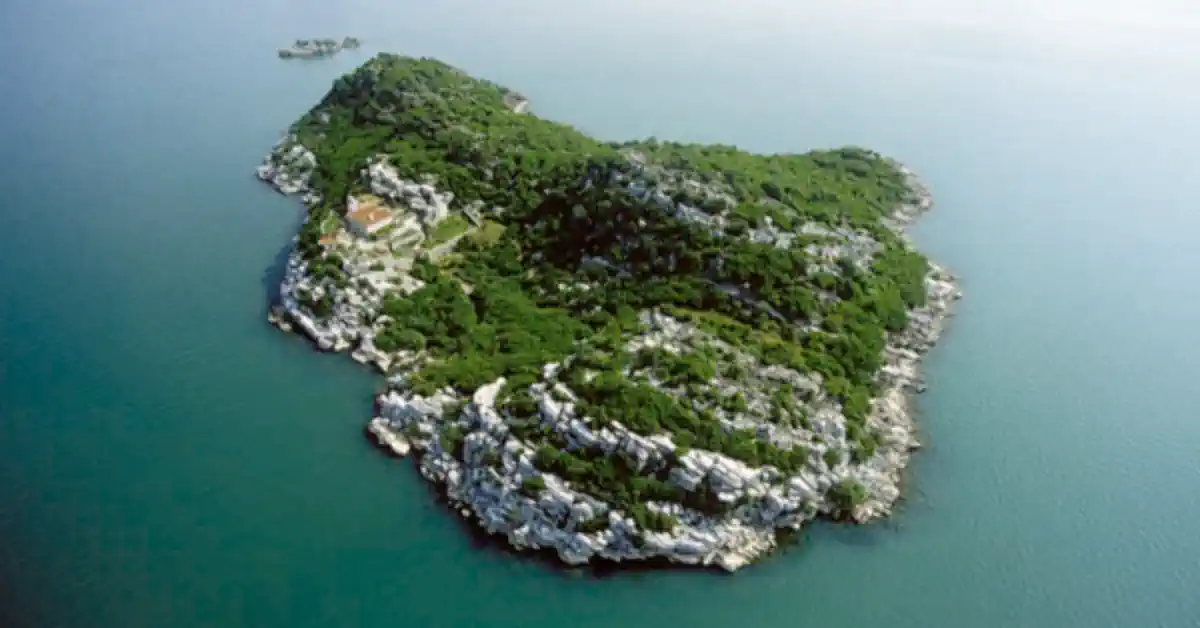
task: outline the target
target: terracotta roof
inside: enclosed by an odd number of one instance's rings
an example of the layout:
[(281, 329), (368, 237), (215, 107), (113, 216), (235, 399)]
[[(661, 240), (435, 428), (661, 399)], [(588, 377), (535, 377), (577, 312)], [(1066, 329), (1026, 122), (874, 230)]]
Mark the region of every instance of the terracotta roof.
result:
[(357, 207), (354, 211), (347, 213), (347, 219), (361, 225), (372, 225), (388, 219), (392, 217), (392, 213), (376, 200), (367, 198), (357, 199)]

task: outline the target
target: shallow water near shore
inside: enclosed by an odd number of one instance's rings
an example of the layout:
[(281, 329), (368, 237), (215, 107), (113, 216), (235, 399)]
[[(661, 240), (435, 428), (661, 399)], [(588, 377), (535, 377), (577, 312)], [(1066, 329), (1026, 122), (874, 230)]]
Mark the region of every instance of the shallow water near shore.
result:
[[(594, 7), (537, 0), (507, 2), (187, 3), (47, 1), (32, 7), (0, 6), (0, 80), (12, 87), (0, 107), (0, 614), (5, 628), (180, 626), (728, 626), (1192, 626), (1200, 624), (1200, 544), (1195, 374), (1200, 370), (1200, 295), (1193, 286), (1200, 259), (1195, 198), (1200, 198), (1198, 9), (1154, 0), (1123, 28), (1105, 5), (1059, 11), (954, 9), (923, 0), (902, 18), (867, 0), (829, 7), (762, 2), (616, 2)], [(286, 125), (323, 95), (333, 78), (382, 50), (438, 57), (528, 94), (536, 112), (608, 138), (639, 136), (726, 142), (768, 152), (860, 143), (910, 164), (932, 188), (938, 204), (915, 228), (922, 249), (960, 275), (965, 297), (927, 365), (929, 392), (916, 399), (924, 443), (907, 478), (908, 499), (892, 521), (865, 527), (815, 525), (785, 552), (735, 576), (693, 571), (585, 572), (562, 570), (479, 543), (429, 491), (410, 463), (380, 455), (361, 435), (378, 377), (342, 357), (322, 355), (263, 321), (279, 256), (295, 229), (300, 207), (253, 180), (252, 170)], [(297, 38), (361, 36), (364, 47), (323, 60), (281, 62), (274, 51)]]

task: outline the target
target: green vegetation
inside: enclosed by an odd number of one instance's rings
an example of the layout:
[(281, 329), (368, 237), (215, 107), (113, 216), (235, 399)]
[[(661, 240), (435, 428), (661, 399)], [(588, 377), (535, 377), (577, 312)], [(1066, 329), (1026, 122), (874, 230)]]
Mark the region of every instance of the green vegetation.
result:
[(458, 456), (466, 436), (462, 432), (461, 428), (454, 424), (450, 424), (441, 432), (439, 441), (443, 450), (453, 455)]
[(491, 246), (499, 242), (505, 230), (504, 225), (491, 220), (484, 220), (480, 228), (471, 235), (472, 238), (477, 245), (481, 247), (486, 247)]
[(332, 213), (326, 213), (321, 216), (318, 226), (319, 232), (324, 235), (332, 233), (338, 230), (342, 226), (336, 214)]
[(449, 241), (465, 233), (470, 227), (466, 218), (459, 214), (452, 214), (439, 222), (434, 226), (428, 236), (425, 246), (431, 248)]
[(866, 502), (868, 495), (866, 489), (858, 482), (854, 480), (843, 480), (832, 487), (830, 491), (830, 497), (838, 511), (839, 516), (848, 516), (856, 508)]
[(675, 501), (682, 499), (681, 491), (666, 482), (664, 473), (657, 475), (639, 474), (628, 460), (621, 456), (606, 456), (596, 450), (567, 451), (562, 442), (550, 437), (536, 450), (535, 465), (543, 471), (554, 473), (568, 481), (576, 488), (601, 499), (614, 506), (628, 511), (648, 500)]
[(696, 410), (674, 396), (668, 395), (648, 385), (632, 381), (615, 371), (607, 371), (587, 381), (580, 377), (572, 378), (573, 389), (579, 396), (579, 409), (601, 424), (616, 421), (637, 433), (647, 435), (664, 432), (671, 432), (682, 445), (718, 452), (754, 465), (771, 464), (785, 471), (798, 470), (807, 459), (808, 451), (802, 448), (784, 450), (757, 438), (750, 430), (728, 430), (722, 427), (710, 410)]
[[(648, 140), (611, 145), (597, 141), (571, 127), (510, 111), (505, 104), (506, 89), (433, 60), (381, 55), (337, 81), (321, 103), (297, 122), (293, 130), (319, 161), (311, 184), (327, 202), (312, 209), (298, 244), (312, 275), (344, 282), (341, 266), (317, 241), (341, 210), (337, 201), (361, 187), (359, 172), (369, 158), (382, 154), (407, 179), (433, 178), (439, 190), (453, 192), (457, 211), (470, 204), (497, 209), (440, 264), (418, 263), (412, 274), (427, 284), (409, 296), (388, 295), (381, 310), (390, 319), (375, 339), (380, 349), (422, 351), (427, 359), (408, 384), (425, 395), (446, 386), (465, 394), (501, 376), (509, 378), (501, 401), (512, 431), (537, 447), (537, 466), (626, 511), (646, 530), (669, 530), (678, 522), (645, 507), (647, 501), (679, 501), (709, 513), (727, 508), (704, 490), (685, 495), (666, 481), (670, 468), (636, 470), (630, 460), (596, 451), (572, 451), (527, 420), (536, 410), (527, 390), (549, 361), (566, 364), (559, 377), (580, 396), (579, 408), (599, 426), (616, 421), (641, 435), (672, 432), (682, 454), (690, 447), (720, 452), (748, 463), (795, 471), (808, 461), (808, 448), (781, 449), (746, 430), (727, 429), (717, 413), (745, 414), (752, 409), (745, 394), (713, 392), (712, 380), (740, 380), (757, 366), (775, 365), (818, 376), (826, 395), (842, 404), (857, 461), (873, 455), (877, 443), (865, 424), (887, 334), (905, 328), (909, 309), (923, 304), (928, 263), (886, 226), (885, 217), (911, 195), (897, 166), (870, 151), (853, 147), (802, 154), (756, 155), (732, 148)], [(662, 350), (626, 353), (625, 342), (641, 328), (637, 314), (650, 309), (669, 313), (736, 349), (745, 360), (701, 344), (680, 355)], [(813, 392), (776, 384), (767, 421), (805, 427)], [(724, 232), (681, 219), (647, 195), (629, 194), (628, 184), (729, 220)], [(837, 245), (852, 236), (871, 244), (859, 265), (847, 255), (831, 263), (805, 250), (807, 244)], [(769, 225), (793, 232), (793, 245), (785, 248), (753, 241), (740, 234)], [(467, 220), (456, 213), (435, 227), (427, 244), (432, 247), (468, 230)], [(834, 497), (848, 509), (866, 498), (862, 486), (838, 486)], [(442, 433), (442, 448), (457, 452), (463, 435)], [(524, 488), (531, 493), (545, 488), (542, 478), (530, 478)], [(662, 384), (653, 387), (639, 375), (649, 373)], [(825, 461), (841, 461), (833, 451)]]
[(446, 385), (465, 393), (499, 377), (536, 376), (544, 363), (568, 355), (585, 333), (585, 327), (560, 310), (539, 307), (510, 279), (477, 280), (464, 271), (476, 287), (468, 297), (457, 281), (442, 274), (408, 297), (392, 296), (385, 300), (382, 312), (393, 319), (378, 336), (397, 348), (427, 349), (434, 354), (434, 360), (410, 379), (413, 387), (428, 394)]
[(525, 479), (522, 487), (524, 491), (532, 495), (536, 495), (546, 488), (545, 481), (541, 476), (532, 476)]

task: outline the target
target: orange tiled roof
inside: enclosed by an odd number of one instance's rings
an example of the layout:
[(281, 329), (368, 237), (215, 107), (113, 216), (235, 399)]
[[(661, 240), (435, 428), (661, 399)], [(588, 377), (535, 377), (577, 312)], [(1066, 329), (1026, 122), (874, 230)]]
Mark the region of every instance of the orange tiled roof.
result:
[(361, 198), (357, 200), (357, 207), (354, 211), (347, 213), (347, 218), (352, 221), (361, 225), (372, 225), (392, 217), (392, 213), (376, 200), (367, 198)]

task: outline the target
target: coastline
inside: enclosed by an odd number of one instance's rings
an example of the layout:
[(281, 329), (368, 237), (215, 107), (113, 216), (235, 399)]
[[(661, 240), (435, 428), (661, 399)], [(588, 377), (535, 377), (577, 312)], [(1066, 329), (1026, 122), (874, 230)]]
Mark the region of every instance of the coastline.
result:
[[(866, 423), (880, 434), (876, 452), (859, 465), (818, 463), (814, 474), (803, 470), (791, 486), (802, 498), (767, 495), (772, 506), (747, 511), (748, 517), (716, 520), (654, 503), (651, 509), (684, 521), (674, 533), (639, 532), (633, 520), (570, 489), (553, 475), (540, 473), (529, 464), (533, 450), (495, 439), (501, 421), (495, 403), (504, 379), (482, 386), (460, 410), (459, 418), (444, 419), (444, 412), (466, 401), (445, 390), (428, 397), (391, 390), (380, 395), (365, 431), (383, 448), (399, 456), (418, 453), (418, 467), (425, 478), (441, 488), (453, 508), (492, 535), (504, 536), (515, 549), (551, 549), (567, 564), (581, 564), (597, 559), (615, 562), (656, 559), (687, 565), (716, 565), (733, 572), (774, 551), (780, 531), (798, 528), (814, 518), (840, 518), (862, 523), (890, 515), (902, 495), (900, 487), (913, 451), (920, 447), (914, 398), (923, 388), (920, 365), (925, 354), (943, 335), (953, 301), (962, 296), (952, 273), (931, 262), (925, 279), (926, 305), (910, 311), (907, 328), (887, 338), (881, 393), (873, 399)], [(268, 315), (268, 320), (282, 329), (303, 332), (323, 351), (350, 352), (355, 361), (372, 364), (388, 377), (390, 386), (405, 388), (404, 366), (417, 364), (419, 355), (382, 353), (372, 345), (369, 329), (356, 329), (359, 311), (335, 311), (330, 320), (319, 320), (305, 312), (295, 296), (307, 280), (305, 262), (293, 250), (280, 291), (280, 306)], [(302, 194), (308, 204), (320, 201), (307, 186), (316, 158), (292, 136), (279, 144), (259, 169), (258, 176), (286, 195)], [(731, 477), (734, 494), (762, 492), (762, 472), (716, 453), (691, 451), (682, 463), (702, 465), (696, 473)], [(912, 198), (894, 209), (889, 226), (908, 242), (906, 227), (933, 206), (932, 194), (909, 169), (892, 162), (905, 176)], [(568, 433), (575, 424), (570, 406), (552, 401), (559, 391), (547, 376), (546, 383), (533, 386), (545, 428)], [(627, 447), (639, 457), (671, 456), (672, 440), (640, 437), (627, 430), (615, 428), (612, 447)], [(845, 513), (829, 497), (831, 486), (851, 478), (865, 487), (868, 498)], [(568, 528), (593, 518), (607, 511), (607, 530), (592, 534), (570, 532), (552, 522), (568, 516)], [(463, 461), (445, 449), (442, 432), (448, 425), (466, 434)], [(547, 478), (541, 499), (522, 491), (522, 483), (532, 477)], [(499, 456), (505, 468), (499, 476), (482, 461), (487, 456)], [(648, 321), (678, 326), (679, 321), (655, 315)], [(547, 373), (559, 365), (546, 365)], [(846, 420), (837, 414), (831, 421)]]
[[(943, 337), (953, 313), (953, 303), (963, 296), (956, 276), (944, 266), (929, 261), (930, 271), (926, 277), (927, 306), (911, 311), (908, 326), (905, 331), (890, 338), (885, 350), (887, 358), (881, 374), (889, 384), (873, 399), (870, 420), (873, 425), (892, 434), (893, 438), (887, 442), (889, 453), (884, 457), (893, 463), (886, 473), (897, 494), (879, 507), (854, 513), (854, 522), (863, 523), (889, 516), (902, 498), (907, 469), (913, 452), (921, 448), (916, 397), (926, 391), (922, 367), (927, 354)], [(932, 208), (934, 201), (931, 191), (912, 171), (902, 164), (893, 162), (905, 176), (909, 187), (915, 197), (915, 202), (899, 205), (892, 214), (895, 229), (911, 245), (908, 228)]]

